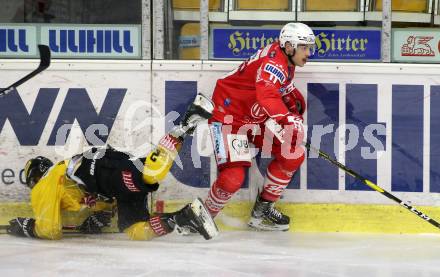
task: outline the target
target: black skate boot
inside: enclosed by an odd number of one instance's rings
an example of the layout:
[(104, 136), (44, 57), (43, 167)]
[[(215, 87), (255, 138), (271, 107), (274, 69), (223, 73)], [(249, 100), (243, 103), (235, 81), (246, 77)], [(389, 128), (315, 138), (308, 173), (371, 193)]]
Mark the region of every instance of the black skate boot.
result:
[(172, 214), (172, 218), (170, 216), (166, 222), (170, 229), (171, 228), (175, 230), (179, 233), (199, 233), (207, 240), (211, 239), (218, 235), (218, 229), (214, 221), (201, 200), (197, 197), (191, 204), (187, 204), (184, 208)]
[(188, 108), (182, 120), (179, 125), (174, 128), (171, 132), (171, 135), (177, 138), (183, 138), (187, 135), (191, 135), (194, 131), (197, 125), (200, 121), (208, 119), (212, 116), (212, 112), (214, 108), (214, 105), (211, 100), (207, 97), (200, 93), (195, 97), (195, 99)]
[(286, 215), (282, 214), (281, 212), (274, 208), (274, 202), (264, 201), (258, 195), (256, 202), (254, 206), (251, 214), (251, 218), (248, 224), (249, 226), (258, 230), (265, 231), (287, 231), (289, 228), (290, 218)]

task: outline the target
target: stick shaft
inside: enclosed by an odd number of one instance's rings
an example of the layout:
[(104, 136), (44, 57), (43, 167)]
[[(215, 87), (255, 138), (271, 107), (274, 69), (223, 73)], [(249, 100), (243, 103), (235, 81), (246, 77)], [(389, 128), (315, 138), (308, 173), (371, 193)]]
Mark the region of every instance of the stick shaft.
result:
[(44, 45), (38, 45), (38, 47), (40, 55), (40, 63), (38, 67), (33, 71), (23, 77), (11, 85), (5, 88), (1, 89), (0, 90), (0, 96), (5, 95), (14, 90), (15, 90), (15, 88), (24, 83), (36, 75), (48, 68), (50, 64), (50, 50), (48, 46)]
[[(78, 230), (78, 226), (72, 226), (68, 225), (70, 226), (63, 226), (62, 229), (65, 230)], [(6, 230), (9, 225), (0, 225), (0, 230)]]
[[(63, 226), (62, 229), (64, 234), (83, 234), (79, 231), (78, 226), (71, 225), (67, 225), (69, 226)], [(9, 225), (0, 225), (0, 235), (2, 234), (6, 234), (6, 230)], [(118, 231), (114, 231), (110, 229), (105, 229), (107, 230), (103, 230), (103, 233), (119, 233)]]
[(329, 155), (322, 151), (311, 146), (309, 142), (306, 142), (305, 145), (306, 148), (318, 154), (322, 158), (326, 160), (340, 168), (353, 177), (361, 181), (368, 186), (378, 192), (379, 192), (388, 198), (394, 201), (403, 207), (407, 209), (429, 223), (438, 228), (440, 228), (440, 223), (431, 218), (425, 214), (419, 211), (415, 208), (409, 204), (403, 201), (397, 197), (380, 187), (376, 184), (362, 176), (358, 173), (348, 168), (344, 165), (336, 160), (331, 158)]

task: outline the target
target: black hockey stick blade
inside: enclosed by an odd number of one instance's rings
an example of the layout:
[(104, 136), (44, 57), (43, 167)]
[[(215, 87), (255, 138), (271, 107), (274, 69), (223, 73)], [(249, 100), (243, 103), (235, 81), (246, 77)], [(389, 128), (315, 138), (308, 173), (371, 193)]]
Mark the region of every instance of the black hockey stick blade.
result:
[(440, 229), (440, 223), (418, 210), (408, 203), (400, 199), (377, 185), (373, 182), (362, 176), (358, 173), (347, 167), (343, 164), (332, 158), (326, 153), (320, 150), (315, 148), (307, 141), (304, 146), (310, 151), (312, 151), (319, 155), (322, 158), (335, 165), (344, 171), (348, 174), (364, 183), (366, 185), (402, 206), (422, 219), (428, 222), (434, 226)]
[(36, 69), (13, 84), (5, 88), (1, 89), (0, 90), (0, 96), (5, 95), (14, 90), (20, 85), (27, 81), (50, 66), (50, 62), (51, 56), (49, 47), (45, 45), (38, 45), (38, 47), (40, 55), (40, 63), (38, 67)]

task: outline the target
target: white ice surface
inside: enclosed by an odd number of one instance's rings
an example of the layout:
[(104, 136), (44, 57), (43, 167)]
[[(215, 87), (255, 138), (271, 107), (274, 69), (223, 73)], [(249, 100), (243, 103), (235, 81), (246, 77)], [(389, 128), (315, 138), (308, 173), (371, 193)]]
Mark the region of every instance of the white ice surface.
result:
[(277, 233), (241, 231), (239, 232), (224, 232), (211, 241), (206, 241), (201, 237), (183, 237), (173, 234), (145, 242), (128, 241), (124, 234), (112, 234), (65, 238), (60, 241), (46, 241), (12, 237), (5, 234), (0, 235), (0, 276), (155, 276), (285, 276), (304, 277), (317, 276), (390, 277), (415, 276), (419, 277), (440, 276), (440, 236), (432, 235), (387, 235), (300, 233)]

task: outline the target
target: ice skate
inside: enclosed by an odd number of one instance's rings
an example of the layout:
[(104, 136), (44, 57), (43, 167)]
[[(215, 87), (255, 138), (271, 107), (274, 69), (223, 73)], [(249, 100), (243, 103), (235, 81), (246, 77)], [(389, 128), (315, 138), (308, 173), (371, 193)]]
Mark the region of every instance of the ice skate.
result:
[(258, 197), (252, 211), (250, 220), (248, 223), (249, 226), (257, 230), (266, 231), (285, 231), (289, 230), (290, 218), (286, 215), (282, 214), (281, 212), (274, 208), (274, 202), (265, 201)]
[(182, 120), (179, 125), (175, 127), (175, 129), (170, 133), (175, 137), (183, 137), (187, 135), (192, 135), (198, 123), (204, 120), (208, 119), (212, 116), (212, 112), (214, 108), (214, 105), (210, 99), (203, 94), (199, 93), (191, 104), (188, 108)]
[(194, 233), (199, 233), (207, 240), (211, 239), (218, 235), (218, 229), (214, 221), (207, 210), (200, 198), (196, 198), (192, 203), (187, 205), (182, 209), (174, 215), (174, 220), (176, 225), (175, 230), (179, 233), (183, 235), (188, 235)]

